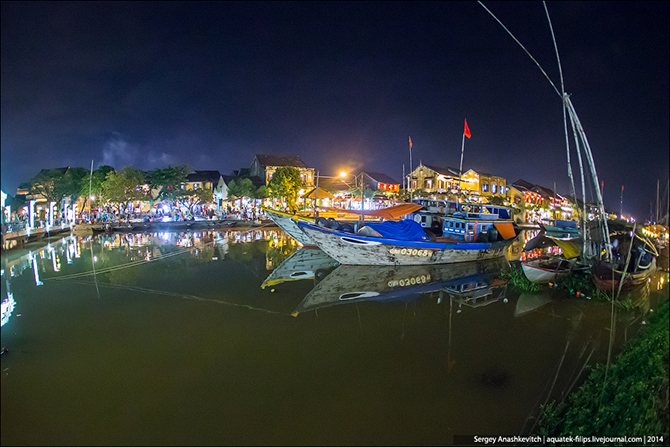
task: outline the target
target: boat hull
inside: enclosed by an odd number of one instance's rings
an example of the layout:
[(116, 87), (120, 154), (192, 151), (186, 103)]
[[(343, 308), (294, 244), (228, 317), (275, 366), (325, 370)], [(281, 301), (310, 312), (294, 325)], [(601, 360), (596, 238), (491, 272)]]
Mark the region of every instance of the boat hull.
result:
[(305, 218), (295, 215), (291, 215), (284, 213), (278, 212), (265, 208), (263, 208), (266, 213), (275, 224), (282, 230), (295, 240), (303, 245), (312, 246), (316, 245), (314, 241), (298, 227), (298, 222), (314, 223), (314, 219)]
[(564, 268), (557, 262), (544, 262), (531, 260), (529, 261), (522, 262), (522, 268), (525, 275), (531, 283), (540, 284), (545, 284), (550, 282), (554, 282), (567, 274), (569, 270), (568, 268)]
[[(618, 292), (621, 281), (622, 272), (620, 271), (607, 268), (600, 263), (596, 263), (593, 268), (591, 273), (594, 284), (599, 290), (607, 292)], [(621, 292), (627, 292), (646, 283), (656, 269), (656, 259), (653, 259), (649, 267), (642, 271), (634, 273), (626, 273), (621, 288)]]
[(446, 264), (492, 259), (505, 256), (514, 238), (498, 242), (483, 243), (450, 243), (405, 241), (373, 237), (365, 237), (328, 229), (305, 223), (299, 222), (299, 228), (320, 248), (335, 260), (345, 265), (421, 265)]

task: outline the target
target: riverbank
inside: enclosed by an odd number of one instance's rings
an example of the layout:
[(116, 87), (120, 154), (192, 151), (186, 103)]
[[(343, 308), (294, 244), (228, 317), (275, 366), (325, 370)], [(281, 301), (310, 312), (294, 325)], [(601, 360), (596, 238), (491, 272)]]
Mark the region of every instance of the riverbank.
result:
[[(668, 287), (655, 293), (663, 294), (662, 303), (655, 311), (647, 313), (637, 337), (630, 342), (610, 365), (608, 371), (603, 363), (595, 366), (582, 386), (565, 401), (551, 403), (543, 408), (543, 413), (533, 434), (548, 437), (573, 436), (628, 436), (656, 437), (663, 436), (663, 440), (650, 442), (659, 445), (664, 444), (668, 441), (670, 423), (668, 407), (669, 387), (669, 310)], [(606, 378), (606, 387), (602, 388)]]

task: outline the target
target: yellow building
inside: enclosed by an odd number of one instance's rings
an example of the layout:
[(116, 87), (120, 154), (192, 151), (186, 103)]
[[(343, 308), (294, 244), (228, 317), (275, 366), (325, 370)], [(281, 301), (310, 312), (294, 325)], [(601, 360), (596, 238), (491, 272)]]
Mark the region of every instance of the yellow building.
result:
[(454, 168), (446, 168), (431, 166), (421, 164), (410, 173), (410, 185), (412, 190), (421, 189), (428, 193), (445, 194), (457, 192), (458, 188), (458, 171), (454, 172)]
[(314, 168), (310, 168), (301, 160), (299, 156), (288, 156), (272, 155), (256, 154), (249, 169), (249, 173), (251, 177), (257, 177), (263, 180), (265, 185), (267, 185), (276, 169), (281, 166), (289, 166), (299, 169), (301, 177), (307, 188), (315, 186)]

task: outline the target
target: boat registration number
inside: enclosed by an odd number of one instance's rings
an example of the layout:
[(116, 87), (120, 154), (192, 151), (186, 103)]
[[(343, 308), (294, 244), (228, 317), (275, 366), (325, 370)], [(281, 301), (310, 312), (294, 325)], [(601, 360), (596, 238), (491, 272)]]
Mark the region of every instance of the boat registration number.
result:
[(398, 255), (420, 256), (424, 256), (429, 257), (433, 255), (432, 251), (428, 250), (404, 248), (400, 249), (394, 248), (389, 250), (390, 254)]
[(431, 275), (422, 275), (415, 277), (399, 280), (391, 280), (387, 283), (389, 287), (404, 287), (412, 285), (420, 284), (424, 284), (431, 281)]

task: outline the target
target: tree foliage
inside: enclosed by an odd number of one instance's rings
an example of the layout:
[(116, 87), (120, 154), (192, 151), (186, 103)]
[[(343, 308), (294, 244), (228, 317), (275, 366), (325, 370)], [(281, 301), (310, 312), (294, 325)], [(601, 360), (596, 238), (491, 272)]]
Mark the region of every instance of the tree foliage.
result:
[(142, 200), (147, 198), (147, 194), (143, 188), (145, 181), (145, 172), (129, 167), (125, 167), (121, 172), (113, 171), (107, 172), (106, 179), (102, 184), (102, 191), (105, 198), (108, 202), (115, 204), (122, 204), (136, 200)]
[(503, 196), (492, 196), (488, 198), (488, 202), (491, 204), (495, 205), (502, 206), (504, 205), (505, 199)]
[(177, 197), (177, 202), (180, 206), (184, 206), (192, 213), (196, 205), (214, 201), (213, 200), (213, 191), (208, 189), (202, 188), (191, 190), (184, 190), (182, 194)]
[(108, 173), (114, 171), (114, 168), (108, 165), (102, 165), (91, 174), (90, 178), (85, 176), (81, 180), (81, 185), (79, 195), (82, 196), (87, 197), (95, 194), (96, 198), (103, 199), (103, 190), (102, 185), (106, 179)]
[(159, 190), (157, 199), (172, 203), (177, 201), (179, 197), (190, 194), (181, 188), (187, 181), (187, 176), (192, 171), (187, 165), (169, 166), (166, 168), (158, 168), (153, 170), (148, 173), (151, 188)]
[(229, 183), (228, 188), (228, 197), (236, 199), (246, 197), (251, 198), (255, 198), (256, 190), (252, 182), (249, 178), (238, 178), (237, 180), (233, 180)]
[(291, 211), (295, 211), (297, 209), (296, 204), (298, 193), (301, 188), (304, 187), (304, 183), (300, 176), (300, 170), (297, 168), (289, 166), (282, 166), (277, 168), (268, 184), (268, 188), (271, 197), (278, 198), (285, 198), (288, 206)]
[(40, 195), (50, 202), (52, 201), (58, 204), (66, 197), (71, 197), (76, 198), (79, 194), (81, 180), (86, 174), (85, 168), (68, 168), (64, 174), (59, 170), (55, 169), (47, 170), (43, 170), (30, 180), (27, 185), (31, 195)]

